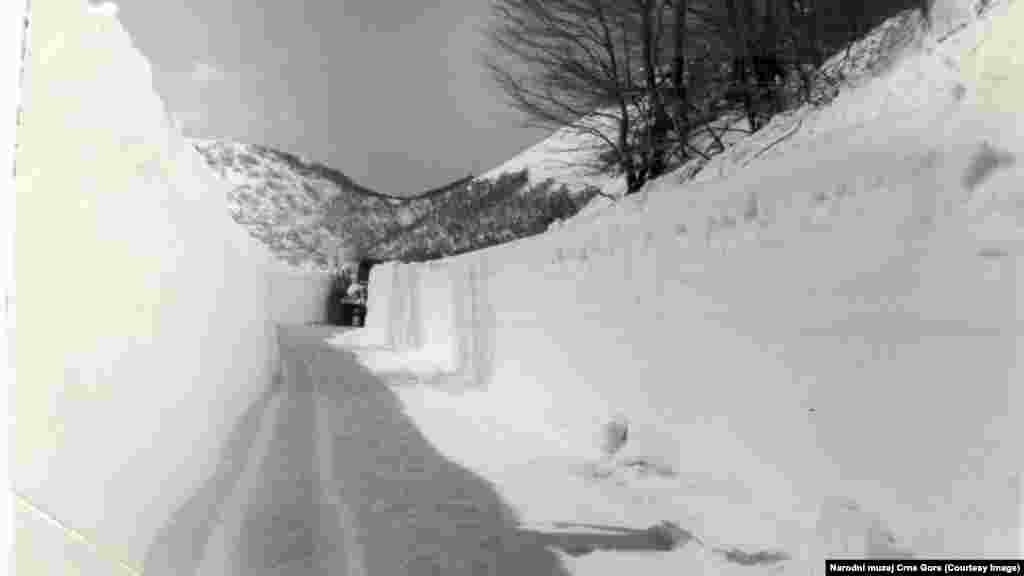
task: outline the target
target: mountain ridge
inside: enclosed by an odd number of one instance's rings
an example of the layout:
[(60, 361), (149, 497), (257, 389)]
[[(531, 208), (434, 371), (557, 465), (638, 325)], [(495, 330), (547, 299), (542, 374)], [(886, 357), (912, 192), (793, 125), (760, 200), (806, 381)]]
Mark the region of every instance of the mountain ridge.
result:
[(191, 138), (190, 143), (218, 176), (232, 184), (227, 200), (228, 211), (236, 221), (284, 262), (297, 267), (329, 270), (338, 251), (347, 259), (396, 260), (424, 260), (457, 254), (544, 231), (551, 222), (575, 214), (597, 191), (557, 187), (555, 181), (532, 182), (526, 169), (481, 177), (472, 174), (411, 196), (396, 196), (378, 192), (356, 182), (338, 169), (267, 146), (226, 140)]

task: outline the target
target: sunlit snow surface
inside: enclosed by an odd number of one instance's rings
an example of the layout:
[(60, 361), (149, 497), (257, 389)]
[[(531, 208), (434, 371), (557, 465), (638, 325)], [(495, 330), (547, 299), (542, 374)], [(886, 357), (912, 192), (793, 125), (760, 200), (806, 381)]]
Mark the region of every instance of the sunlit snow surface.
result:
[[(714, 571), (811, 573), (825, 556), (1013, 556), (1021, 552), (1020, 423), (1019, 408), (1020, 260), (1024, 243), (1024, 200), (1021, 196), (1022, 116), (987, 110), (964, 80), (970, 54), (988, 32), (984, 20), (940, 42), (910, 37), (906, 56), (878, 78), (841, 94), (828, 109), (795, 111), (713, 161), (692, 184), (679, 185), (671, 174), (613, 205), (605, 199), (543, 236), (428, 265), (385, 264), (373, 270), (367, 327), (332, 339), (393, 381), (407, 411), (442, 451), (494, 481), (528, 523), (574, 522), (636, 528), (669, 519), (702, 539), (671, 553), (601, 550), (564, 560), (578, 573), (675, 573), (690, 568)], [(610, 463), (598, 454), (600, 426), (618, 412), (630, 418), (630, 441)], [(1008, 19), (1005, 6), (991, 10), (986, 17)]]
[[(11, 484), (17, 493), (15, 573), (224, 574), (816, 574), (825, 555), (1010, 556), (1020, 554), (1020, 332), (1022, 99), (1009, 88), (1020, 61), (991, 54), (1013, 54), (1024, 4), (1001, 4), (982, 21), (940, 42), (908, 36), (906, 55), (874, 81), (843, 92), (828, 109), (795, 111), (716, 158), (688, 185), (672, 174), (615, 203), (603, 198), (545, 235), (424, 265), (385, 264), (373, 268), (367, 327), (339, 334), (324, 327), (274, 327), (316, 319), (325, 279), (281, 268), (224, 213), (225, 186), (169, 124), (152, 87), (149, 65), (114, 18), (69, 0), (33, 4), (34, 66), (19, 153), (16, 422)], [(663, 520), (675, 524), (678, 548), (666, 552), (645, 529)], [(626, 444), (606, 456), (607, 422), (622, 417), (629, 423)]]

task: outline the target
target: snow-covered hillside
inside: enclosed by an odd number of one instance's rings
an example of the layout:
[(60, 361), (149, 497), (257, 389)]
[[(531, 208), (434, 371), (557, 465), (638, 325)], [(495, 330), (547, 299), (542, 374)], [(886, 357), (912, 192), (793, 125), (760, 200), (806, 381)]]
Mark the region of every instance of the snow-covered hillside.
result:
[(395, 212), (402, 199), (380, 195), (360, 186), (341, 173), (318, 164), (266, 147), (220, 140), (194, 139), (192, 144), (217, 174), (232, 185), (228, 195), (228, 209), (234, 219), (282, 260), (294, 265), (327, 270), (344, 240), (332, 231), (325, 218), (332, 203), (342, 196), (359, 199), (349, 209), (358, 213), (364, 229), (373, 227), (381, 217), (388, 221), (401, 217)]
[(552, 221), (572, 215), (593, 196), (593, 191), (564, 189), (552, 183), (519, 177), (524, 167), (483, 180), (467, 177), (413, 196), (398, 197), (381, 194), (359, 185), (338, 170), (271, 148), (221, 140), (195, 139), (190, 142), (216, 174), (231, 185), (226, 204), (232, 217), (281, 260), (299, 268), (328, 271), (334, 258), (382, 260), (391, 259), (426, 260), (488, 246), (541, 232)]
[[(527, 148), (509, 160), (477, 177), (481, 181), (492, 180), (505, 173), (528, 169), (532, 183), (550, 179), (573, 190), (581, 190), (591, 187), (600, 188), (607, 196), (618, 197), (626, 191), (624, 179), (588, 169), (594, 162), (595, 151), (603, 148), (603, 143), (589, 131), (597, 131), (614, 140), (616, 127), (607, 119), (615, 116), (615, 111), (607, 111), (609, 115), (585, 120), (579, 124), (584, 128), (568, 127), (554, 131), (549, 137)], [(810, 101), (816, 104), (832, 101), (841, 88), (851, 88), (881, 72), (920, 38), (920, 14), (915, 11), (907, 11), (886, 21), (865, 37), (827, 61), (819, 73), (832, 81), (816, 83)], [(740, 111), (729, 112), (710, 124), (726, 150), (722, 151), (711, 145), (713, 139), (705, 130), (694, 135), (692, 144), (712, 157), (709, 168), (705, 159), (697, 158), (677, 170), (673, 177), (681, 181), (702, 180), (724, 176), (726, 171), (741, 167), (754, 157), (761, 154), (766, 144), (790, 136), (795, 123), (814, 110), (815, 106), (807, 105), (798, 110), (791, 110), (775, 118), (770, 125), (751, 137), (746, 116)], [(594, 199), (597, 206), (607, 205), (607, 197)], [(806, 135), (814, 132), (804, 129)]]
[[(868, 42), (875, 61), (826, 108), (797, 110), (713, 160), (693, 181), (671, 173), (636, 195), (613, 203), (604, 198), (546, 234), (424, 265), (384, 264), (372, 270), (368, 326), (330, 340), (357, 353), (368, 368), (393, 381), (406, 410), (444, 454), (492, 481), (532, 530), (549, 534), (571, 574), (818, 573), (826, 556), (1009, 557), (1024, 555), (1021, 405), (1021, 273), (1024, 254), (1024, 201), (1021, 196), (1024, 115), (1016, 89), (1024, 79), (1014, 38), (1024, 18), (1022, 4), (996, 3), (979, 19), (940, 3), (940, 14), (968, 16), (944, 20), (931, 34), (918, 33), (911, 20), (891, 22)], [(692, 537), (672, 552), (641, 551), (608, 535), (642, 529), (669, 520)], [(602, 427), (617, 417), (628, 421), (628, 439), (619, 454), (601, 456)], [(588, 554), (556, 544), (566, 531), (565, 541), (596, 543)], [(548, 157), (538, 148), (515, 161), (533, 163)]]
[[(555, 131), (547, 138), (525, 149), (507, 161), (477, 177), (478, 181), (496, 180), (500, 175), (527, 169), (532, 183), (540, 183), (549, 179), (574, 191), (580, 191), (590, 187), (605, 189), (610, 193), (612, 188), (619, 183), (620, 178), (597, 173), (588, 168), (599, 145), (598, 137), (583, 133), (576, 128), (569, 127)], [(607, 134), (613, 134), (606, 121), (594, 120), (588, 124), (584, 123), (588, 128)]]

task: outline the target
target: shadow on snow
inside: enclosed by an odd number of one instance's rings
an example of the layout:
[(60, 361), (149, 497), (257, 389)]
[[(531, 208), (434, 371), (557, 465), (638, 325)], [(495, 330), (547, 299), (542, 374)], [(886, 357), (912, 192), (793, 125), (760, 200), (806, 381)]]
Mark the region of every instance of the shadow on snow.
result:
[[(143, 573), (147, 576), (198, 574), (218, 526), (239, 526), (227, 532), (227, 570), (217, 566), (217, 572), (235, 575), (296, 573), (403, 574), (526, 574), (568, 576), (557, 555), (546, 547), (558, 544), (519, 528), (516, 516), (490, 483), (441, 455), (403, 411), (399, 399), (386, 384), (358, 364), (353, 355), (324, 345), (322, 331), (305, 327), (280, 327), (278, 332), (283, 374), (240, 417), (222, 448), (216, 470), (161, 527), (147, 550)], [(249, 487), (242, 481), (246, 466), (255, 466), (255, 486)], [(229, 511), (233, 498), (244, 502), (240, 515)], [(265, 450), (258, 449), (261, 433), (271, 436)]]

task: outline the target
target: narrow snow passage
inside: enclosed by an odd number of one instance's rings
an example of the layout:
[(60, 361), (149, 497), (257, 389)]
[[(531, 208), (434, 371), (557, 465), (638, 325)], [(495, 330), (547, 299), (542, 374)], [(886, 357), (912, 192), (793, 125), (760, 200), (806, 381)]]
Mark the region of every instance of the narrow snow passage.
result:
[(288, 365), (306, 364), (307, 369), (294, 372), (294, 387), (310, 386), (319, 409), (320, 447), (328, 456), (318, 462), (328, 500), (344, 508), (337, 511), (346, 524), (345, 541), (358, 549), (345, 552), (346, 557), (359, 560), (360, 566), (350, 566), (348, 574), (522, 574), (555, 575), (567, 574), (554, 553), (524, 537), (518, 528), (513, 514), (491, 483), (446, 458), (425, 438), (405, 412), (398, 397), (385, 383), (360, 366), (353, 355), (328, 346), (320, 333), (302, 328), (283, 329), (282, 340)]
[[(514, 513), (488, 481), (443, 456), (420, 432), (389, 385), (359, 365), (352, 354), (323, 343), (329, 328), (291, 325), (278, 328), (283, 370), (277, 386), (268, 391), (235, 426), (216, 473), (170, 520), (147, 555), (146, 576), (187, 572), (214, 575), (342, 574), (477, 575), (527, 574), (569, 576), (555, 548), (562, 542), (554, 534), (520, 526)], [(638, 547), (643, 536), (633, 533), (610, 540)]]

